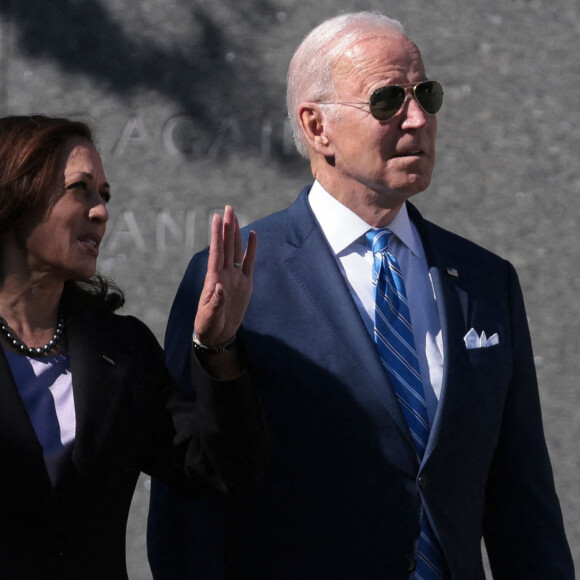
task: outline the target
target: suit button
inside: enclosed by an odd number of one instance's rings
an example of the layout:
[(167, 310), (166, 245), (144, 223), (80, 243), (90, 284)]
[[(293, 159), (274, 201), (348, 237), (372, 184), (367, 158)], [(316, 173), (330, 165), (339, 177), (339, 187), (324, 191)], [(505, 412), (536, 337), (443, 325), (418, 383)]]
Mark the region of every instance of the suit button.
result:
[(405, 571), (410, 572), (414, 572), (416, 568), (416, 560), (413, 556), (409, 555), (404, 556), (405, 564)]
[(420, 475), (418, 478), (418, 483), (419, 487), (421, 490), (425, 490), (427, 484), (426, 479), (427, 478), (423, 475)]

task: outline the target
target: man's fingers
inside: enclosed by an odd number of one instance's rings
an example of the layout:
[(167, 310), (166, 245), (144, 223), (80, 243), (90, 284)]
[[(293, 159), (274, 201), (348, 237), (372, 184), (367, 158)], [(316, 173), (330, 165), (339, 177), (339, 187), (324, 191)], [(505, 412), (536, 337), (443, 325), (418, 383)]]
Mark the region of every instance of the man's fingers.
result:
[(253, 276), (255, 260), (257, 252), (257, 236), (256, 232), (252, 230), (249, 235), (245, 254), (243, 260), (243, 271), (248, 277), (252, 278)]
[(239, 223), (237, 215), (234, 214), (234, 263), (242, 263), (244, 254), (242, 241)]
[(225, 205), (223, 219), (218, 213), (214, 214), (211, 227), (212, 231), (210, 245), (210, 251), (208, 263), (208, 273), (217, 273), (231, 266), (242, 266), (243, 273), (252, 277), (257, 248), (257, 237), (254, 231), (250, 232), (246, 249), (244, 253), (239, 222), (232, 205)]
[(223, 220), (219, 214), (215, 213), (212, 220), (211, 233), (210, 248), (208, 262), (208, 272), (215, 273), (219, 271), (223, 266), (224, 259), (223, 244), (223, 228), (222, 230)]
[(233, 265), (235, 258), (235, 241), (236, 219), (232, 205), (226, 205), (224, 209), (223, 230), (223, 267), (227, 267)]

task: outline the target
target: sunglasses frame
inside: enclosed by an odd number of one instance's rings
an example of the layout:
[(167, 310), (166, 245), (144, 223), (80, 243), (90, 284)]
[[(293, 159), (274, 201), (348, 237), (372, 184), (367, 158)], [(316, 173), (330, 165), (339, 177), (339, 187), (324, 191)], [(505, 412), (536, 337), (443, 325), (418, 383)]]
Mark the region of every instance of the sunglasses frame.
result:
[[(317, 103), (321, 105), (330, 105), (334, 104), (352, 106), (368, 105), (370, 114), (376, 119), (380, 121), (388, 121), (395, 117), (399, 112), (403, 106), (406, 100), (406, 95), (408, 91), (412, 92), (414, 98), (424, 113), (429, 116), (435, 116), (440, 110), (442, 103), (435, 113), (431, 113), (424, 108), (416, 94), (417, 87), (426, 83), (433, 83), (439, 86), (441, 91), (441, 98), (444, 94), (443, 85), (439, 81), (427, 79), (413, 83), (408, 83), (388, 85), (383, 86), (376, 89), (372, 92), (368, 101), (322, 101)], [(399, 107), (393, 111), (392, 115), (384, 118), (376, 115), (373, 109), (374, 103), (379, 97), (380, 93), (386, 89), (391, 89), (396, 87), (401, 88), (405, 91), (405, 96)]]

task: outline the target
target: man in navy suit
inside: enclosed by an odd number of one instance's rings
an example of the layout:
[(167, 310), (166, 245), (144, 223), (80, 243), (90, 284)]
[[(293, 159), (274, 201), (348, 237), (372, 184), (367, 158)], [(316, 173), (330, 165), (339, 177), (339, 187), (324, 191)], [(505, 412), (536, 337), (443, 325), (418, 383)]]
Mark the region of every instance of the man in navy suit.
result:
[[(396, 22), (376, 13), (345, 14), (322, 24), (308, 35), (292, 58), (288, 78), (288, 107), (298, 149), (309, 159), (315, 180), (290, 208), (251, 225), (262, 243), (255, 267), (254, 290), (240, 336), (261, 383), (261, 397), (274, 445), (268, 470), (259, 490), (246, 496), (192, 501), (154, 482), (149, 525), (149, 554), (155, 578), (171, 580), (384, 580), (418, 578), (484, 579), (481, 548), (483, 537), (495, 579), (574, 579), (574, 572), (544, 437), (532, 351), (520, 287), (513, 267), (503, 259), (423, 219), (407, 199), (429, 187), (435, 160), (436, 114), (443, 102), (442, 86), (427, 78), (420, 52)], [(373, 283), (373, 255), (365, 237), (369, 230), (387, 227), (392, 233), (389, 249), (395, 257), (405, 284), (422, 387), (421, 399), (428, 418), (426, 449), (419, 455), (394, 385), (374, 339), (375, 299)], [(207, 252), (194, 256), (177, 293), (168, 326), (166, 344), (169, 367), (183, 385), (188, 385), (189, 354), (186, 337), (193, 319), (207, 260)], [(438, 552), (441, 566), (424, 569), (421, 540)]]

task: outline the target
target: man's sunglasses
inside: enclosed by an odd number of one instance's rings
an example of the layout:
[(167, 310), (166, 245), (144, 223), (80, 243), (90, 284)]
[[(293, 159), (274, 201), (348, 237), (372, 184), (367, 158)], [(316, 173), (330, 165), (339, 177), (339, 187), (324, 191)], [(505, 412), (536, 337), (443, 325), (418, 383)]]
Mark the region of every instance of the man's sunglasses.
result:
[(349, 102), (321, 102), (318, 104), (338, 104), (355, 106), (360, 105), (369, 105), (370, 112), (374, 118), (380, 121), (385, 121), (389, 120), (395, 116), (404, 104), (408, 90), (412, 90), (413, 95), (423, 111), (428, 115), (433, 116), (439, 111), (442, 105), (444, 91), (440, 82), (432, 80), (428, 80), (415, 83), (383, 86), (375, 90), (371, 95), (369, 101)]

